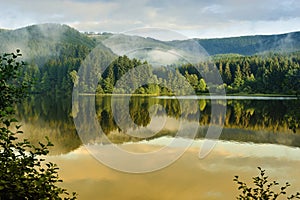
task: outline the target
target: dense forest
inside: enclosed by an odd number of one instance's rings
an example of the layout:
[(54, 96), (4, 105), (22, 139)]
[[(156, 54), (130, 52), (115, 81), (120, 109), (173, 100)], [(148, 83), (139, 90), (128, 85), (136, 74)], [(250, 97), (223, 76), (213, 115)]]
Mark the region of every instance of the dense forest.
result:
[[(243, 56), (239, 55), (220, 55), (212, 58), (223, 80), (225, 88), (227, 93), (249, 93), (290, 94), (294, 95), (300, 93), (300, 52), (293, 52), (295, 53), (279, 54), (270, 53), (266, 55)], [(119, 56), (108, 66), (98, 81), (97, 93), (112, 93), (115, 84), (126, 72), (138, 66), (143, 66), (143, 73), (133, 75), (123, 87), (113, 92), (122, 93), (127, 93), (126, 86), (131, 88), (130, 84), (134, 83), (136, 79), (140, 79), (147, 78), (158, 85), (149, 84), (138, 88), (134, 93), (143, 94), (168, 95), (173, 93), (167, 87), (177, 85), (180, 90), (184, 90), (183, 81), (187, 80), (197, 94), (208, 92), (206, 81), (196, 69), (193, 65), (169, 66), (158, 68), (153, 68), (146, 62), (142, 62), (136, 59), (130, 59), (126, 56)], [(71, 94), (74, 81), (84, 85), (86, 81), (83, 77), (79, 77), (77, 73), (83, 59), (90, 50), (83, 46), (66, 46), (61, 49), (60, 57), (48, 60), (44, 65), (40, 67), (33, 63), (29, 63), (25, 70), (21, 72), (25, 81), (32, 78), (36, 82), (30, 90), (34, 93), (58, 93)], [(208, 63), (199, 63), (198, 69), (208, 70)], [(86, 86), (82, 85), (82, 92), (92, 92), (87, 88), (83, 88)], [(216, 90), (223, 86), (217, 85), (212, 85)], [(87, 79), (93, 75), (86, 75)], [(165, 70), (170, 68), (173, 70)], [(113, 56), (109, 53), (108, 56)], [(95, 73), (91, 71), (88, 73)], [(158, 86), (163, 85), (164, 87)]]
[(270, 53), (265, 55), (243, 56), (222, 56), (213, 58), (218, 68), (228, 92), (259, 93), (269, 93), (292, 94), (298, 94), (300, 91), (300, 70), (299, 66), (300, 62), (300, 52), (293, 52), (295, 53), (281, 54), (276, 54)]
[[(27, 62), (27, 66), (21, 72), (21, 79), (26, 83), (29, 79), (35, 83), (30, 89), (30, 93), (71, 94), (74, 85), (79, 87), (81, 92), (114, 93), (130, 93), (129, 88), (135, 88), (134, 93), (143, 94), (167, 95), (175, 93), (182, 94), (187, 90), (186, 80), (196, 93), (200, 94), (215, 91), (224, 87), (227, 93), (264, 93), (289, 94), (294, 95), (299, 93), (300, 87), (299, 79), (300, 75), (299, 65), (300, 57), (299, 32), (279, 35), (261, 36), (252, 36), (217, 39), (197, 40), (210, 54), (212, 59), (210, 63), (198, 63), (196, 67), (189, 64), (153, 67), (144, 60), (131, 59), (123, 55), (116, 55), (101, 42), (112, 35), (108, 33), (94, 35), (81, 33), (76, 30), (65, 25), (53, 24), (43, 24), (30, 26), (15, 30), (0, 30), (0, 52), (12, 52), (20, 48), (24, 58)], [(209, 74), (211, 62), (217, 67), (225, 85), (208, 84), (207, 79), (200, 74), (196, 69), (201, 70), (205, 74)], [(153, 39), (134, 36), (123, 36), (128, 39), (133, 39), (151, 46), (175, 46), (186, 41), (174, 41), (166, 42)], [(126, 81), (116, 90), (112, 91), (118, 80), (129, 71), (135, 71), (130, 78), (132, 82)], [(100, 72), (101, 76), (97, 76), (98, 87), (89, 89), (88, 83), (93, 76)], [(105, 71), (90, 69), (83, 61), (87, 60), (87, 55), (93, 65), (100, 68), (106, 67)], [(134, 82), (141, 79), (152, 83), (136, 88)], [(90, 57), (96, 47), (100, 56)], [(142, 64), (143, 68), (142, 72), (134, 69)], [(79, 68), (83, 68), (83, 74), (79, 75)]]

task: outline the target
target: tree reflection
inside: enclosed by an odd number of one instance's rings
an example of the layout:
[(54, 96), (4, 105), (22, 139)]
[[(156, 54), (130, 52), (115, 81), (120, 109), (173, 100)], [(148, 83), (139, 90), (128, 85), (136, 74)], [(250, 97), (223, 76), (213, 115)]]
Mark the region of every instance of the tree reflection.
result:
[[(123, 97), (118, 97), (114, 103), (117, 105), (125, 105), (124, 101), (129, 98), (129, 119), (125, 109), (122, 108), (118, 110), (119, 121), (123, 121), (122, 127), (116, 122), (112, 109), (112, 96), (96, 96), (96, 116), (99, 124), (102, 130), (112, 142), (119, 143), (130, 141), (138, 141), (144, 139), (128, 135), (132, 129), (128, 120), (132, 121), (137, 125), (136, 128), (149, 126), (153, 116), (160, 117), (166, 115), (167, 118), (176, 120), (180, 118), (187, 122), (191, 122), (196, 121), (198, 116), (200, 129), (197, 138), (205, 138), (206, 130), (211, 123), (218, 125), (221, 121), (222, 115), (220, 114), (211, 118), (211, 100), (200, 99), (197, 104), (192, 104), (189, 99), (180, 101), (175, 98), (162, 98), (141, 96)], [(229, 100), (227, 103), (227, 113), (224, 121), (225, 123), (221, 139), (249, 142), (263, 143), (275, 143), (296, 146), (300, 146), (300, 129), (299, 125), (300, 113), (299, 109), (300, 104), (300, 100)], [(83, 143), (97, 141), (101, 140), (101, 135), (94, 133), (90, 130), (90, 126), (92, 114), (90, 110), (85, 110), (86, 113), (91, 113), (83, 120), (80, 128), (86, 132), (84, 138), (79, 138), (74, 125), (72, 117), (72, 102), (71, 98), (61, 98), (53, 96), (32, 96), (17, 106), (17, 116), (22, 120), (24, 127), (33, 141), (37, 142), (49, 135), (51, 141), (55, 144), (56, 153), (62, 153), (71, 151), (79, 147)], [(83, 109), (92, 109), (86, 106), (91, 101), (95, 101), (94, 99), (88, 96), (83, 96), (85, 105), (79, 105), (74, 102), (73, 118)], [(164, 135), (174, 136), (176, 132), (176, 127), (171, 130), (169, 127), (164, 126), (156, 135), (147, 138), (150, 139), (160, 137)], [(224, 106), (221, 103), (216, 106)]]
[(17, 110), (16, 114), (22, 124), (22, 128), (26, 134), (24, 137), (32, 141), (33, 144), (37, 145), (40, 141), (44, 141), (46, 136), (48, 136), (50, 140), (54, 145), (49, 154), (57, 154), (66, 153), (76, 149), (82, 144), (74, 126), (72, 117), (71, 112), (71, 98), (60, 98), (53, 96), (31, 96), (25, 100), (17, 106)]

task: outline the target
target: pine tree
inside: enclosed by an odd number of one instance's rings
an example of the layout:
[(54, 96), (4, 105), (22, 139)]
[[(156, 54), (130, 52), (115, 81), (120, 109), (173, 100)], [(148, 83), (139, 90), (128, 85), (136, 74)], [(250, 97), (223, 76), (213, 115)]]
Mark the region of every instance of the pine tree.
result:
[(230, 85), (232, 82), (232, 76), (229, 63), (228, 61), (225, 66), (224, 76), (224, 80), (223, 81), (228, 85)]
[(240, 67), (240, 65), (237, 65), (235, 73), (234, 82), (234, 86), (237, 90), (238, 89), (244, 84), (243, 76), (242, 78), (242, 73)]

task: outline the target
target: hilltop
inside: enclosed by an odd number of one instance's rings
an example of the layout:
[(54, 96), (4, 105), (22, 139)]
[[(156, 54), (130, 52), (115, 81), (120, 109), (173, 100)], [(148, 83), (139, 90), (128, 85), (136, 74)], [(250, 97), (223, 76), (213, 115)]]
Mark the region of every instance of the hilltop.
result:
[[(88, 48), (94, 48), (94, 47), (110, 37), (116, 36), (116, 34), (108, 33), (96, 34), (86, 33), (82, 33), (77, 30), (66, 25), (56, 24), (47, 24), (41, 24), (33, 25), (14, 30), (0, 29), (0, 46), (1, 52), (10, 52), (19, 47), (26, 55), (35, 56), (43, 54), (47, 55), (56, 53), (58, 44), (82, 45)], [(267, 35), (259, 35), (223, 38), (211, 39), (200, 39), (196, 38), (187, 40), (173, 41), (162, 41), (151, 38), (147, 38), (136, 36), (122, 35), (118, 35), (119, 42), (130, 41), (136, 41), (142, 46), (153, 46), (166, 48), (179, 45), (183, 43), (187, 43), (192, 40), (197, 42), (206, 50), (209, 55), (226, 54), (233, 54), (248, 55), (261, 54), (267, 52), (285, 52), (300, 51), (300, 32), (291, 32), (291, 33)]]

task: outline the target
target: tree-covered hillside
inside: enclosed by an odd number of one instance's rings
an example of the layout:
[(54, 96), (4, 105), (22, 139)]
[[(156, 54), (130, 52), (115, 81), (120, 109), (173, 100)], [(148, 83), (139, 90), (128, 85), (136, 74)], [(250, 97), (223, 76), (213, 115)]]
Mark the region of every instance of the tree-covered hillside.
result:
[(231, 53), (235, 54), (250, 55), (259, 54), (271, 51), (274, 52), (290, 52), (300, 50), (300, 32), (294, 32), (292, 33), (283, 34), (277, 35), (267, 35), (247, 36), (227, 38), (213, 39), (196, 39), (201, 46), (211, 55), (222, 54), (227, 54)]
[[(226, 38), (208, 39), (192, 39), (197, 42), (206, 50), (209, 55), (226, 54), (234, 54), (249, 55), (260, 54), (272, 51), (273, 52), (290, 52), (300, 50), (300, 32), (292, 32), (290, 33), (274, 35), (266, 35), (246, 36)], [(121, 38), (127, 41), (134, 40), (134, 41), (138, 40), (140, 45), (150, 47), (154, 46), (158, 47), (163, 46), (163, 47), (172, 46), (176, 46), (187, 42), (190, 40), (170, 41), (161, 41), (150, 38), (146, 38), (135, 36), (123, 36), (118, 38)], [(100, 42), (105, 41), (108, 37), (115, 36), (112, 34), (104, 33), (102, 34), (86, 34), (90, 37), (95, 39)]]
[(54, 24), (41, 24), (37, 25), (34, 25), (14, 30), (6, 30), (0, 32), (0, 53), (13, 52), (17, 49), (21, 50), (23, 54), (23, 60), (30, 61), (34, 60), (35, 64), (41, 65), (45, 63), (48, 59), (59, 56), (62, 49), (64, 45), (75, 46), (83, 46), (87, 48), (92, 49), (96, 44), (95, 40), (92, 39), (72, 28), (66, 25)]
[(96, 46), (103, 52), (113, 56), (113, 53), (107, 48), (101, 44), (97, 44), (95, 39), (93, 39), (66, 25), (54, 24), (42, 24), (38, 25), (34, 25), (14, 30), (6, 30), (0, 33), (0, 52), (2, 53), (15, 51), (15, 49), (20, 49), (27, 64), (20, 73), (22, 74), (21, 78), (23, 82), (31, 80), (35, 83), (31, 89), (31, 93), (64, 93), (67, 91), (68, 95), (71, 93), (73, 86), (72, 76), (69, 74), (73, 71), (78, 71), (82, 61)]
[[(82, 92), (91, 92), (96, 91), (87, 84), (94, 75), (98, 74), (96, 78), (98, 83), (97, 93), (111, 93), (116, 83), (124, 74), (140, 65), (144, 65), (143, 73), (136, 71), (123, 84), (116, 92), (124, 93), (129, 92), (128, 88), (134, 80), (150, 78), (153, 84), (145, 85), (136, 89), (135, 93), (161, 95), (174, 93), (169, 89), (172, 87), (184, 94), (184, 80), (188, 81), (196, 93), (204, 93), (210, 91), (215, 91), (225, 86), (226, 92), (262, 93), (298, 94), (300, 90), (299, 79), (300, 51), (294, 51), (300, 48), (300, 32), (279, 35), (265, 36), (254, 36), (220, 39), (197, 40), (211, 54), (218, 54), (211, 58), (218, 69), (225, 85), (210, 85), (206, 83), (205, 77), (201, 76), (193, 66), (188, 64), (180, 64), (153, 68), (148, 62), (132, 59), (122, 55), (117, 56), (105, 45), (109, 40), (103, 41), (113, 35), (108, 33), (92, 35), (81, 33), (69, 26), (56, 24), (32, 25), (21, 29), (0, 31), (0, 52), (12, 52), (19, 48), (28, 64), (21, 72), (23, 81), (33, 80), (35, 84), (30, 91), (34, 93), (50, 93), (71, 94), (74, 83), (79, 85)], [(162, 47), (167, 50), (182, 44), (188, 45), (188, 41), (177, 41), (165, 42), (143, 37), (121, 35), (118, 40), (138, 41), (139, 47)], [(209, 74), (209, 63), (198, 63), (197, 68)], [(87, 59), (94, 66), (101, 68), (107, 67), (106, 71), (91, 69), (89, 64), (83, 62)], [(79, 67), (83, 67), (84, 74), (79, 74)], [(96, 48), (98, 56), (95, 55)], [(130, 87), (135, 88), (134, 84)], [(218, 53), (227, 53), (222, 55)], [(169, 68), (173, 70), (165, 70)]]

